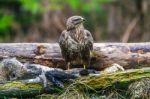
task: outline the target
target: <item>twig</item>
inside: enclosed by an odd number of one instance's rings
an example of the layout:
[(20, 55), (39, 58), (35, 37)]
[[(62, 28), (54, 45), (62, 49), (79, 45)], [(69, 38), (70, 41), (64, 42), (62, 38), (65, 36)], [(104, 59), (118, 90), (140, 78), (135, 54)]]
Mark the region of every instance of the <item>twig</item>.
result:
[(132, 31), (135, 27), (139, 19), (139, 17), (137, 15), (130, 23), (127, 28), (123, 36), (122, 41), (123, 43), (127, 43), (130, 35)]

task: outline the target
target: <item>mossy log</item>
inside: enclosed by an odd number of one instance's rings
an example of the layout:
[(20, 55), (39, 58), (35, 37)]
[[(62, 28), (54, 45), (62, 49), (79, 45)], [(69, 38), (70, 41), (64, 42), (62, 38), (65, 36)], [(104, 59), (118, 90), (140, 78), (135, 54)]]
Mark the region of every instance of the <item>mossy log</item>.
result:
[(140, 78), (150, 77), (150, 68), (143, 68), (141, 69), (132, 69), (120, 72), (118, 72), (110, 74), (103, 74), (100, 76), (95, 76), (83, 78), (80, 79), (82, 82), (83, 83), (89, 86), (94, 89), (104, 89), (108, 87), (113, 87), (121, 89), (127, 88), (128, 85), (133, 82), (142, 79)]
[[(94, 50), (92, 54), (91, 64), (90, 68), (94, 68), (98, 70), (100, 70), (110, 66), (114, 63), (117, 63), (125, 68), (137, 68), (140, 66), (150, 66), (150, 43), (95, 43), (94, 46)], [(58, 44), (56, 43), (50, 43), (52, 44), (44, 43), (1, 43), (0, 46), (0, 57), (1, 59), (7, 57), (15, 57), (19, 59), (19, 61), (24, 62), (36, 63), (39, 64), (44, 65), (55, 68), (61, 68), (65, 69), (66, 67), (65, 63), (61, 55), (61, 51)]]
[[(118, 72), (110, 74), (101, 74), (98, 76), (93, 76), (81, 77), (75, 80), (75, 81), (78, 86), (78, 84), (80, 85), (81, 83), (85, 85), (90, 86), (89, 88), (91, 88), (97, 90), (104, 89), (110, 87), (114, 87), (120, 89), (127, 89), (129, 84), (135, 81), (137, 81), (141, 79), (146, 77), (150, 77), (150, 68), (144, 68), (140, 69), (133, 69), (121, 72)], [(9, 97), (29, 97), (41, 94), (45, 92), (41, 84), (39, 83), (29, 83), (27, 84), (22, 81), (12, 81), (14, 82), (10, 82), (3, 84), (0, 85), (0, 98)], [(84, 89), (85, 87), (81, 85), (80, 89)], [(66, 87), (68, 86), (67, 84)]]
[(2, 98), (7, 99), (9, 97), (20, 97), (18, 98), (27, 97), (33, 97), (33, 96), (41, 94), (43, 92), (43, 88), (41, 84), (39, 83), (28, 83), (28, 84), (21, 81), (12, 81), (14, 82), (9, 82), (4, 84), (0, 84), (0, 99), (4, 99)]

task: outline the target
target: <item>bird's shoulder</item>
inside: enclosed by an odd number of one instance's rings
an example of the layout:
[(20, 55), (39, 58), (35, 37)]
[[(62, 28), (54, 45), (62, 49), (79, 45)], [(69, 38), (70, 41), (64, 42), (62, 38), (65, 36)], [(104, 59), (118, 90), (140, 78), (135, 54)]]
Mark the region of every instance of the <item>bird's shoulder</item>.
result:
[(84, 30), (86, 35), (85, 38), (85, 42), (88, 42), (86, 43), (87, 45), (88, 48), (89, 46), (90, 50), (93, 50), (93, 42), (94, 42), (92, 34), (87, 30)]
[(63, 30), (61, 34), (62, 35), (67, 35), (68, 33), (68, 31), (67, 30)]
[(65, 29), (63, 32), (62, 30), (62, 32), (59, 39), (59, 43), (63, 43), (61, 42), (66, 40), (64, 39), (66, 38), (68, 33), (67, 32)]
[(87, 36), (91, 36), (91, 32), (90, 31), (85, 29), (84, 32), (86, 35)]

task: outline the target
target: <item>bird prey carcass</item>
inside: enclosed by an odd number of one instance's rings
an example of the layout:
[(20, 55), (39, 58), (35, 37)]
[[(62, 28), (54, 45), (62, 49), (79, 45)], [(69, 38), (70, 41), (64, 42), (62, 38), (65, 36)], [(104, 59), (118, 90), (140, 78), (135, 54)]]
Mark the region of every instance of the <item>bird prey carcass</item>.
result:
[(79, 64), (84, 66), (84, 69), (90, 65), (90, 61), (91, 59), (90, 54), (93, 49), (93, 38), (90, 32), (84, 28), (83, 23), (86, 20), (83, 17), (79, 16), (73, 16), (69, 18), (68, 19), (66, 23), (66, 25), (67, 29), (63, 31), (59, 39), (59, 43), (61, 50), (62, 55), (65, 60), (65, 61), (67, 64), (69, 70), (70, 66), (70, 65)]

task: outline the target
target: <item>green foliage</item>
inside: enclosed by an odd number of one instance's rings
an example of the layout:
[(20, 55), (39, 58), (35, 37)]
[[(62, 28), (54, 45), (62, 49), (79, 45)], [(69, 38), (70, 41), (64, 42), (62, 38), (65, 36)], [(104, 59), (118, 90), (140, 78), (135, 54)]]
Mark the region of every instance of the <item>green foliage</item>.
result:
[(67, 2), (72, 9), (74, 10), (78, 10), (79, 12), (79, 10), (85, 12), (94, 11), (92, 10), (97, 10), (101, 9), (101, 5), (104, 4), (112, 2), (112, 0), (88, 0), (90, 1), (82, 0), (67, 0)]
[(0, 31), (4, 31), (11, 26), (11, 25), (13, 21), (13, 16), (4, 15), (0, 17)]
[[(95, 20), (99, 20), (99, 18), (103, 19), (104, 23), (105, 22), (106, 14), (103, 10), (102, 8), (102, 4), (104, 4), (112, 2), (114, 0), (44, 0), (46, 1), (42, 0), (0, 0), (0, 41), (2, 41), (7, 38), (8, 40), (11, 36), (15, 36), (13, 32), (15, 32), (16, 31), (12, 31), (12, 27), (13, 22), (17, 23), (21, 28), (22, 29), (22, 33), (27, 31), (28, 28), (31, 23), (36, 20), (36, 22), (38, 17), (39, 19), (41, 15), (46, 11), (56, 11), (61, 10), (66, 7), (72, 8), (70, 9), (77, 14), (83, 15), (89, 21), (85, 24), (93, 23), (93, 15), (96, 16)], [(93, 28), (91, 26), (93, 26), (93, 24), (89, 24), (91, 25), (89, 26), (91, 30)], [(102, 21), (101, 23), (103, 23)]]
[(80, 5), (81, 1), (79, 0), (67, 0), (68, 4), (72, 7), (73, 10), (78, 10), (79, 9), (81, 4)]
[(12, 31), (12, 27), (11, 27), (13, 23), (14, 22), (18, 24), (22, 27), (24, 28), (25, 27), (29, 26), (29, 25), (38, 15), (38, 13), (42, 12), (42, 9), (40, 1), (42, 0), (12, 0), (14, 1), (10, 0), (3, 0), (1, 1), (0, 2), (0, 41), (5, 41), (9, 39), (11, 38), (9, 37), (13, 38), (10, 36), (15, 36), (15, 33), (11, 33), (14, 31)]
[(33, 14), (35, 14), (39, 12), (40, 12), (42, 7), (41, 8), (40, 0), (20, 0), (21, 4), (22, 4), (22, 8), (25, 10), (29, 11)]
[(65, 2), (64, 1), (66, 0), (49, 0), (49, 5), (47, 9), (45, 10), (61, 10), (64, 6)]

